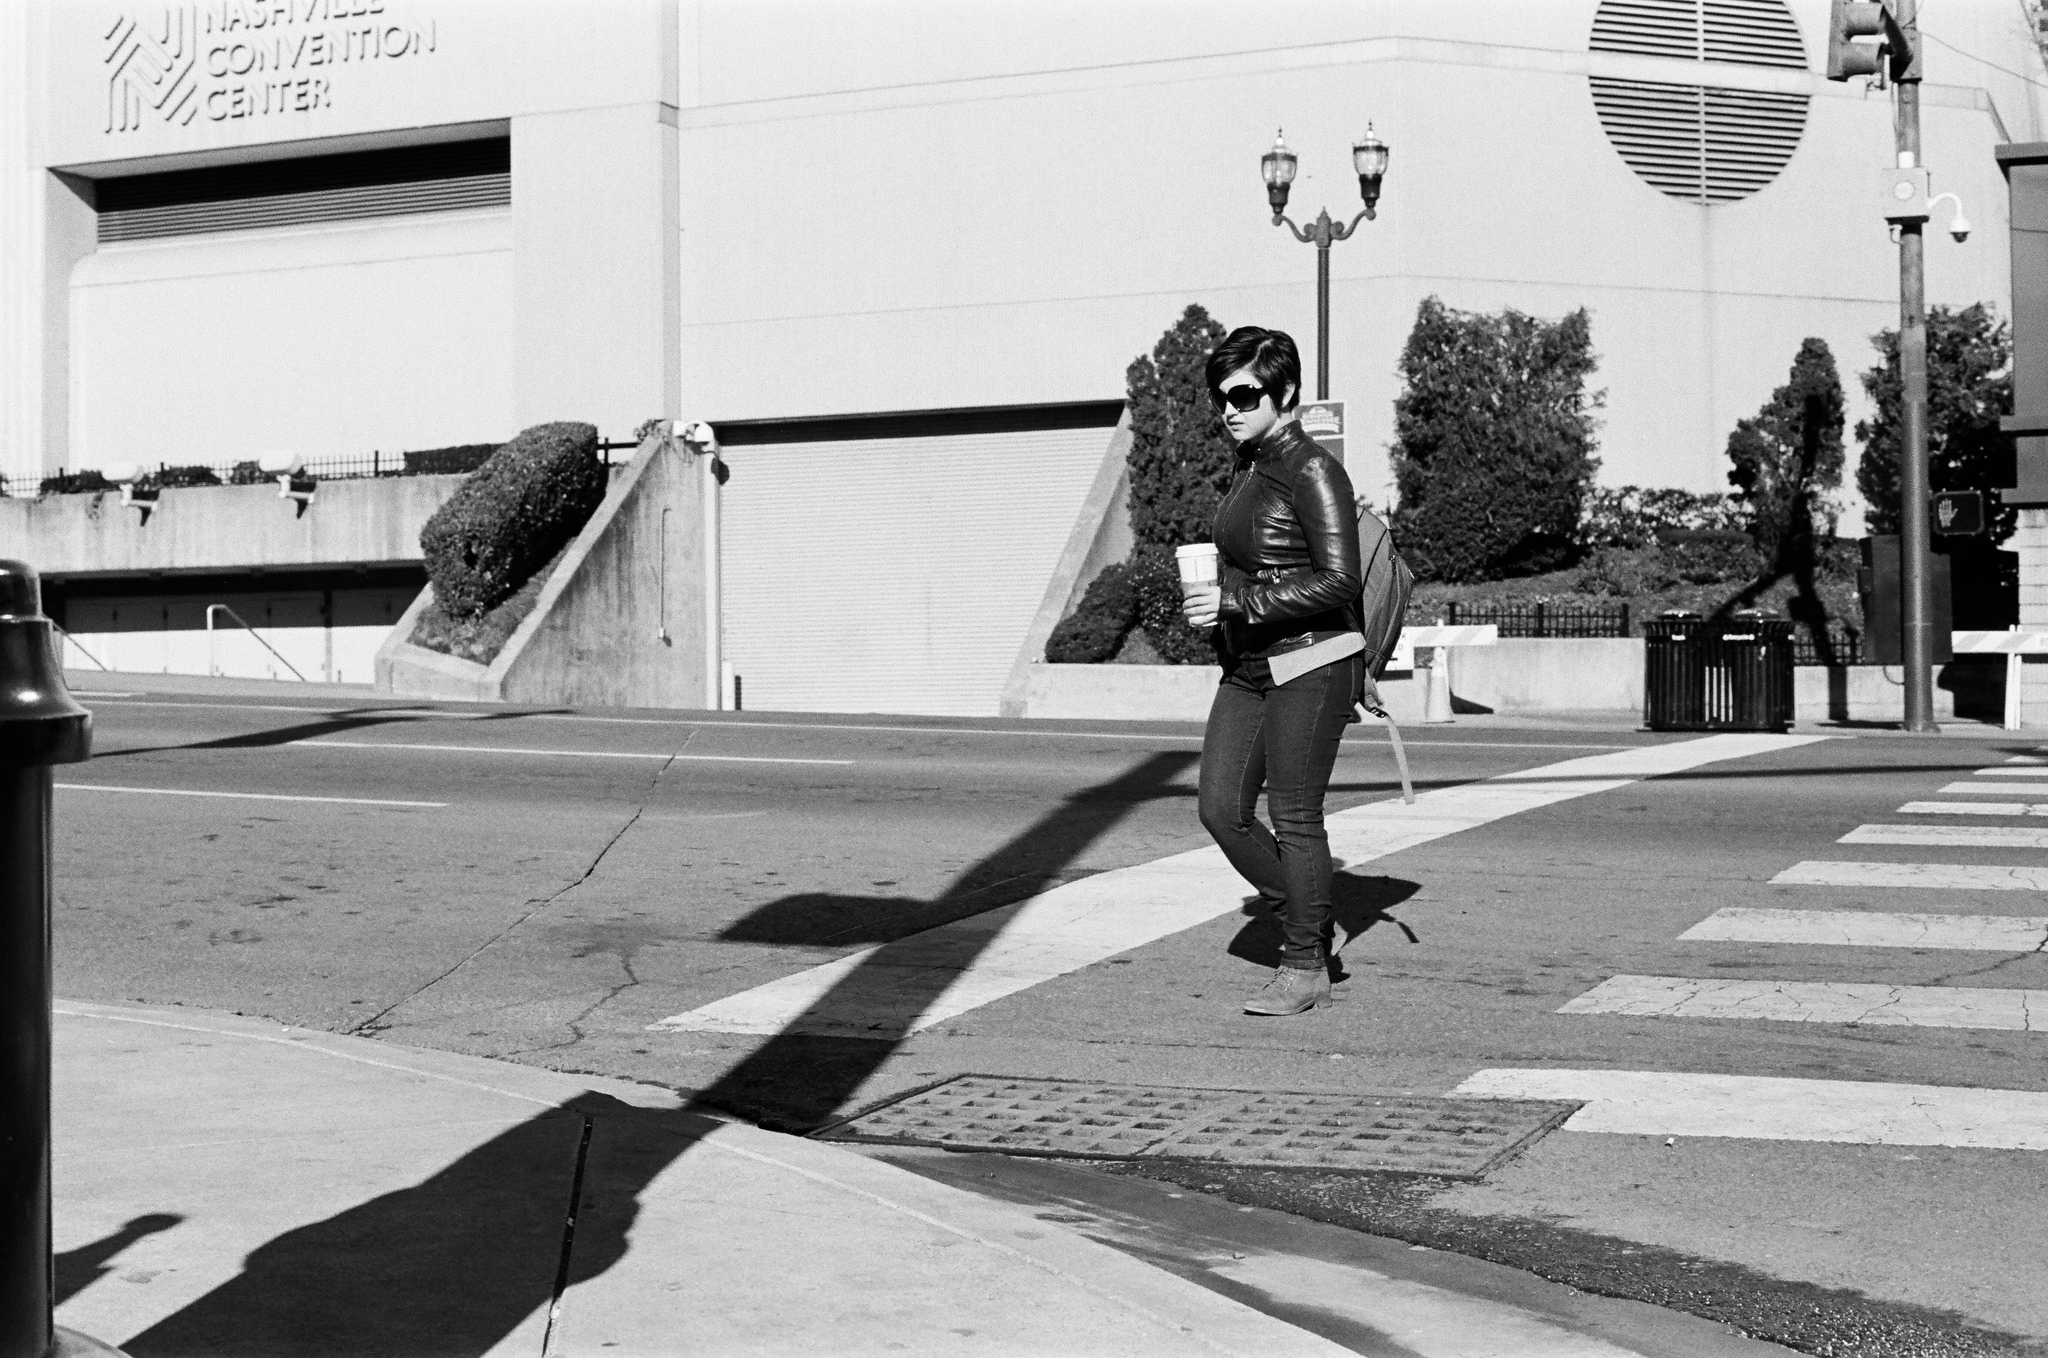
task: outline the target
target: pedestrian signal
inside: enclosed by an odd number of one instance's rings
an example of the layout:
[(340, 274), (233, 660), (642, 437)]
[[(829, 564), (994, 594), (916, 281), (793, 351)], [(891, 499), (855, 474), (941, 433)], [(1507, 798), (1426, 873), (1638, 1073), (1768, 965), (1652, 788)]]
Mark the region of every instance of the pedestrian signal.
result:
[(1980, 535), (1986, 531), (1986, 518), (1983, 491), (1963, 491), (1938, 492), (1931, 497), (1932, 527), (1936, 534), (1955, 536)]

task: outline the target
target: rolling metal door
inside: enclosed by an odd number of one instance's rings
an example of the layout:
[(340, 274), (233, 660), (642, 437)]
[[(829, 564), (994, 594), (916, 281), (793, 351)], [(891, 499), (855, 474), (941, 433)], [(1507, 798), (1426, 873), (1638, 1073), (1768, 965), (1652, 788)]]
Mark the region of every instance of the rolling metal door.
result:
[(997, 715), (1001, 690), (1114, 431), (1094, 428), (753, 445), (727, 449), (732, 476), (723, 493), (724, 654), (742, 678), (744, 707), (756, 710)]

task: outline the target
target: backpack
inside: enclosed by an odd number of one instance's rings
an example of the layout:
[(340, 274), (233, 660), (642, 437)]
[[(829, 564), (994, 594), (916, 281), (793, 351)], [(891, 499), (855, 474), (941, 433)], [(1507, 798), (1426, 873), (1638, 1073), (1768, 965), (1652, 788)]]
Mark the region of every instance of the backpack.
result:
[(1413, 572), (1397, 552), (1388, 526), (1360, 500), (1358, 507), (1358, 541), (1363, 585), (1356, 605), (1359, 628), (1364, 637), (1364, 675), (1356, 705), (1361, 714), (1368, 712), (1385, 722), (1399, 773), (1404, 802), (1413, 805), (1415, 798), (1400, 733), (1379, 698), (1376, 681), (1384, 673), (1400, 637), (1414, 583)]
[(1365, 638), (1365, 657), (1368, 676), (1375, 681), (1382, 676), (1391, 659), (1404, 626), (1405, 616), (1414, 584), (1414, 574), (1395, 549), (1391, 533), (1384, 522), (1360, 501), (1358, 511), (1358, 545), (1363, 585), (1357, 607), (1359, 627)]

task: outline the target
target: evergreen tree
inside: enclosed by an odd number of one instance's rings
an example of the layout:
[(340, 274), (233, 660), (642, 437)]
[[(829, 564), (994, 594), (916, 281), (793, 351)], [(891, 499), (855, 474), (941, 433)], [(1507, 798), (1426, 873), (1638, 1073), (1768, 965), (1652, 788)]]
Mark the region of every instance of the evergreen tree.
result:
[[(2011, 484), (2012, 455), (2008, 440), (1998, 432), (1998, 418), (2012, 409), (2010, 328), (1982, 303), (1975, 303), (1958, 311), (1942, 305), (1930, 308), (1927, 316), (1929, 481), (1932, 490), (1986, 490), (1992, 543), (2002, 542), (2016, 527), (2016, 511), (1999, 505), (1989, 492)], [(1898, 448), (1902, 385), (1899, 374), (1897, 330), (1887, 328), (1871, 338), (1881, 360), (1860, 378), (1874, 408), (1872, 417), (1858, 421), (1854, 433), (1863, 446), (1855, 481), (1868, 506), (1866, 522), (1873, 535), (1899, 532)]]
[(1737, 498), (1748, 511), (1750, 528), (1765, 559), (1781, 571), (1792, 571), (1811, 556), (1817, 534), (1824, 528), (1831, 537), (1836, 511), (1831, 494), (1840, 485), (1843, 468), (1844, 395), (1832, 354), (1824, 340), (1809, 337), (1801, 343), (1786, 384), (1776, 389), (1754, 417), (1739, 421), (1726, 446), (1732, 466), (1727, 476)]
[(1597, 470), (1595, 413), (1604, 397), (1585, 388), (1597, 365), (1584, 308), (1551, 323), (1510, 309), (1496, 314), (1455, 311), (1433, 296), (1424, 299), (1398, 365), (1406, 387), (1395, 403), (1397, 440), (1390, 449), (1400, 501), (1392, 523), (1404, 554), (1420, 578), (1459, 582), (1542, 572), (1568, 563), (1584, 497)]
[(1132, 440), (1128, 456), (1129, 517), (1138, 544), (1171, 547), (1211, 540), (1214, 515), (1230, 480), (1235, 451), (1209, 398), (1203, 364), (1228, 333), (1199, 305), (1190, 305), (1178, 321), (1162, 335), (1149, 356), (1134, 358), (1126, 373)]

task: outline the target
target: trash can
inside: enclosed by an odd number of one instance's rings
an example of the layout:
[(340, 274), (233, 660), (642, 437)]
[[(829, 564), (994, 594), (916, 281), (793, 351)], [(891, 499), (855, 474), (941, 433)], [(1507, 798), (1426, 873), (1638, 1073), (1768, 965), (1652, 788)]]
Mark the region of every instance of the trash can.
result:
[(1705, 696), (1706, 667), (1702, 650), (1705, 625), (1697, 613), (1669, 610), (1656, 619), (1644, 622), (1645, 650), (1645, 724), (1652, 730), (1706, 730), (1707, 714)]
[(1645, 625), (1646, 653), (1645, 725), (1653, 730), (1710, 730), (1783, 731), (1793, 721), (1794, 683), (1791, 621), (1748, 611), (1711, 623), (1692, 615), (1669, 613)]

